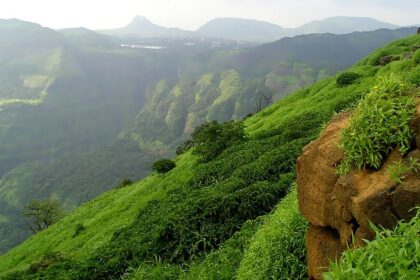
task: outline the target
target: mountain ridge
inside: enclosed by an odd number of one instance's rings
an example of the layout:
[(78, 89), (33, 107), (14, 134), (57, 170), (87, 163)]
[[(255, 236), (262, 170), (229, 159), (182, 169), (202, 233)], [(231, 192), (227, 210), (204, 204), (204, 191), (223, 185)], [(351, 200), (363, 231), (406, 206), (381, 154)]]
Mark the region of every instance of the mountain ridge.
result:
[(229, 17), (215, 18), (207, 22), (194, 31), (189, 31), (176, 28), (168, 28), (153, 23), (144, 16), (136, 16), (127, 26), (111, 30), (104, 30), (99, 32), (121, 36), (134, 36), (145, 37), (149, 36), (162, 37), (198, 37), (228, 39), (232, 40), (265, 42), (274, 41), (286, 37), (314, 33), (326, 33), (341, 34), (350, 33), (356, 31), (370, 31), (383, 28), (392, 29), (398, 28), (399, 26), (367, 17), (354, 17), (346, 16), (330, 17), (320, 20), (311, 21), (294, 28), (286, 28), (276, 24), (261, 20), (242, 18)]

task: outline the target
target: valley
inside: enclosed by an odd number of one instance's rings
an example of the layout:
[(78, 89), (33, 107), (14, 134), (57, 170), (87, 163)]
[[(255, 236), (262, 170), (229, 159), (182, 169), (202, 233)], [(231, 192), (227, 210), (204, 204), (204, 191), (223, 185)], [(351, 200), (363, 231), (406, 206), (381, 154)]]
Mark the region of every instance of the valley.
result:
[[(0, 19), (0, 279), (239, 279), (351, 279), (344, 267), (360, 267), (369, 273), (369, 268), (352, 262), (351, 257), (363, 252), (375, 268), (382, 258), (374, 244), (381, 243), (389, 251), (390, 237), (413, 242), (419, 218), (413, 210), (418, 204), (418, 89), (420, 85), (420, 37), (416, 27), (401, 27), (371, 18), (355, 17), (332, 17), (289, 28), (262, 21), (228, 17), (211, 20), (194, 31), (159, 26), (142, 16), (136, 16), (130, 24), (120, 28), (92, 30), (83, 27), (54, 29), (18, 19)], [(44, 201), (57, 202), (61, 214), (33, 231), (27, 205)], [(411, 278), (419, 261), (411, 256), (415, 249), (410, 242), (401, 258), (409, 263), (404, 269)], [(371, 186), (372, 179), (381, 177), (383, 187)], [(392, 198), (384, 199), (378, 188), (383, 188)], [(342, 249), (353, 245), (363, 247), (354, 251)], [(321, 162), (318, 169), (312, 166), (313, 159)], [(331, 191), (338, 185), (345, 190)], [(367, 220), (375, 222), (371, 229)], [(372, 191), (363, 189), (368, 184)]]

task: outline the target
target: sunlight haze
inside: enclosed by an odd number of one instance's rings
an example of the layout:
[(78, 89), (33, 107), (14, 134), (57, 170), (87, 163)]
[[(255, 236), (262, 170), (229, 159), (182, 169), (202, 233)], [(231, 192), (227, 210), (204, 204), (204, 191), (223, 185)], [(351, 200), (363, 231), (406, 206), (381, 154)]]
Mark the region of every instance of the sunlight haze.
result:
[(300, 1), (280, 0), (207, 0), (203, 1), (185, 0), (136, 0), (104, 1), (97, 0), (85, 1), (80, 0), (68, 1), (44, 0), (33, 1), (24, 0), (2, 1), (0, 12), (0, 18), (17, 18), (38, 23), (48, 27), (57, 29), (61, 28), (82, 26), (92, 29), (99, 29), (114, 28), (124, 26), (136, 15), (143, 15), (155, 23), (169, 27), (177, 27), (189, 30), (194, 30), (213, 18), (222, 17), (229, 17), (250, 18), (267, 21), (278, 24), (284, 27), (295, 27), (310, 21), (333, 16), (358, 16), (369, 17), (399, 25), (410, 25), (419, 23), (420, 6), (418, 0), (387, 0), (383, 1), (375, 0), (364, 1), (360, 0), (304, 0)]

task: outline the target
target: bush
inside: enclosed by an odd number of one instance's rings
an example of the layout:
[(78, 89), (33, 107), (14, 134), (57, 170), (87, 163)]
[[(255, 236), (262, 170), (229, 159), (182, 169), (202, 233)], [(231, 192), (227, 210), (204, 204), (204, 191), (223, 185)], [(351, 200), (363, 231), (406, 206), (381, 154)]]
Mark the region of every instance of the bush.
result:
[(337, 86), (342, 87), (344, 87), (352, 84), (360, 78), (361, 76), (360, 74), (352, 72), (344, 72), (337, 77), (336, 82)]
[(203, 162), (209, 162), (220, 154), (228, 147), (236, 143), (241, 142), (246, 140), (245, 134), (244, 127), (242, 122), (237, 122), (231, 121), (220, 124), (216, 121), (211, 121), (213, 122), (206, 123), (196, 128), (192, 135), (192, 140), (195, 147), (193, 154), (200, 155)]
[(74, 235), (73, 233), (73, 238), (77, 236), (82, 232), (85, 230), (85, 226), (81, 223), (78, 223), (75, 228)]
[(413, 61), (417, 64), (420, 64), (420, 50), (418, 50), (413, 54), (413, 59), (412, 57)]
[(398, 161), (396, 162), (392, 165), (388, 166), (387, 171), (388, 174), (392, 181), (397, 184), (401, 184), (408, 174), (414, 172), (418, 172), (420, 168), (420, 163), (418, 159), (413, 157), (410, 157), (410, 158), (404, 161)]
[(191, 149), (194, 145), (193, 141), (190, 139), (188, 140), (183, 143), (178, 147), (177, 147), (176, 151), (176, 155), (180, 155)]
[(121, 181), (116, 187), (117, 188), (123, 188), (125, 187), (133, 184), (133, 181), (129, 179), (125, 179)]
[(375, 241), (368, 242), (366, 247), (361, 248), (345, 252), (338, 263), (333, 263), (329, 272), (324, 274), (324, 280), (343, 279), (343, 280), (360, 279), (418, 279), (420, 262), (419, 247), (420, 217), (420, 210), (411, 221), (406, 223), (401, 221), (394, 230), (387, 230), (374, 228), (376, 235)]
[(383, 160), (389, 153), (393, 149), (398, 148), (404, 154), (409, 150), (414, 135), (408, 124), (415, 114), (415, 101), (411, 93), (412, 87), (403, 79), (394, 75), (391, 75), (385, 78), (381, 78), (378, 82), (364, 98), (360, 102), (351, 118), (349, 127), (343, 131), (341, 145), (344, 151), (345, 157), (339, 167), (339, 173), (343, 175), (353, 168), (359, 169), (367, 167), (378, 169), (381, 165)]
[(169, 159), (163, 159), (155, 162), (152, 167), (152, 170), (157, 172), (161, 174), (164, 174), (175, 168), (176, 165), (175, 162)]

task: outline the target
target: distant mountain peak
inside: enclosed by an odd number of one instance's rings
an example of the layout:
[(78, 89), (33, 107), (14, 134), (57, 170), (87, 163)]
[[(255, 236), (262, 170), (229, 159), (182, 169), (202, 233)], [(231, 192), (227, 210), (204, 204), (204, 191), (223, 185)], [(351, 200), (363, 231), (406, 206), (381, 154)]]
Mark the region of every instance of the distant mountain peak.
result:
[(143, 37), (187, 37), (191, 36), (190, 32), (176, 28), (169, 28), (158, 25), (154, 23), (144, 16), (138, 15), (133, 18), (131, 22), (124, 27), (112, 30), (105, 30), (100, 32), (102, 33), (124, 37), (126, 36)]
[(373, 18), (367, 17), (340, 16), (339, 16), (329, 17), (324, 19), (312, 21), (294, 29), (294, 34), (321, 33), (327, 33), (341, 34), (350, 33), (356, 31), (370, 31), (383, 28), (392, 29), (398, 28), (398, 26), (389, 23), (383, 22)]
[(149, 19), (144, 16), (140, 15), (138, 15), (133, 18), (133, 20), (127, 25), (136, 24), (153, 24)]
[(223, 18), (216, 18), (208, 22), (198, 29), (196, 33), (209, 37), (214, 37), (247, 41), (261, 41), (261, 42), (274, 40), (282, 37), (284, 30), (281, 26), (271, 23), (259, 20), (242, 18), (225, 17)]

